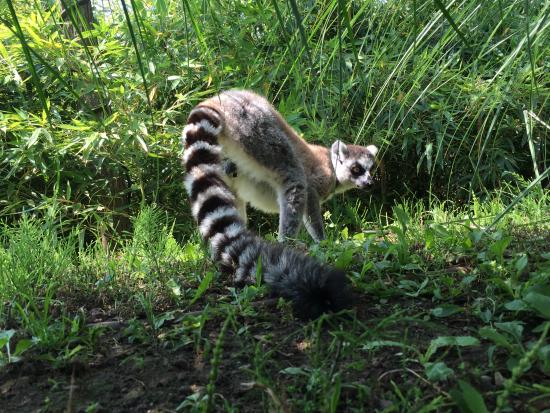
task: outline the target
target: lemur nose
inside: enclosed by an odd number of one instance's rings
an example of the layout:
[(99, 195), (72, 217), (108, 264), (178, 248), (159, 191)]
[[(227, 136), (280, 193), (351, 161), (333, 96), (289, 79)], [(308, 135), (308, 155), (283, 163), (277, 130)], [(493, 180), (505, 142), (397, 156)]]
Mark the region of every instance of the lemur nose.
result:
[(370, 187), (373, 183), (373, 181), (371, 177), (369, 177), (363, 181), (360, 186), (361, 188), (365, 188)]

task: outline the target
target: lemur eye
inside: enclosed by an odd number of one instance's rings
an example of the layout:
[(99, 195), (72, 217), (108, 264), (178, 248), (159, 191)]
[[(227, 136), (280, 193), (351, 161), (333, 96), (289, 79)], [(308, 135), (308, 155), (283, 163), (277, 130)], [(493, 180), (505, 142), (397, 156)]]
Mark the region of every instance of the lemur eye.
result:
[(351, 167), (351, 171), (352, 175), (356, 176), (360, 176), (361, 175), (365, 172), (365, 168), (363, 168), (360, 164), (356, 163)]

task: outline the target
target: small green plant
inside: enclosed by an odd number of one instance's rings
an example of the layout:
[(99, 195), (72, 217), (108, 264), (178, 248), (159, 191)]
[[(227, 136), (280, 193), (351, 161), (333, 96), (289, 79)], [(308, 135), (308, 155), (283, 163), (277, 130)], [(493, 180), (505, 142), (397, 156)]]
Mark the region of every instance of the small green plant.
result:
[(467, 382), (460, 380), (458, 387), (452, 390), (451, 395), (454, 401), (457, 405), (461, 413), (489, 413), (483, 398), (479, 392)]
[(22, 354), (26, 352), (33, 344), (32, 340), (24, 339), (18, 340), (12, 353), (11, 348), (11, 341), (16, 332), (13, 330), (4, 330), (0, 332), (0, 367), (2, 367), (8, 363), (14, 363), (20, 361)]
[(537, 358), (539, 350), (541, 349), (545, 342), (546, 337), (550, 329), (550, 322), (546, 322), (543, 326), (543, 330), (539, 338), (529, 351), (525, 353), (512, 370), (512, 375), (504, 384), (504, 389), (497, 397), (495, 413), (501, 412), (505, 406), (507, 400), (510, 396), (514, 388), (522, 375), (530, 369), (534, 360)]
[(230, 323), (234, 321), (234, 316), (232, 312), (228, 312), (225, 320), (219, 333), (212, 351), (212, 355), (210, 372), (208, 376), (208, 383), (206, 387), (206, 412), (213, 411), (215, 404), (214, 396), (215, 384), (218, 377), (218, 371), (223, 353), (223, 348), (224, 342)]
[(51, 218), (38, 223), (25, 214), (16, 227), (12, 228), (5, 225), (0, 229), (0, 239), (2, 244), (0, 251), (0, 298), (4, 301), (14, 301), (19, 302), (21, 308), (31, 306), (36, 313), (50, 304), (59, 279), (68, 273), (73, 263), (75, 256), (76, 237), (74, 232), (67, 237), (59, 237), (59, 225)]
[(171, 232), (163, 222), (163, 212), (154, 206), (144, 206), (135, 220), (132, 242), (130, 246), (130, 265), (137, 265), (143, 272), (152, 274), (150, 275), (161, 280), (166, 268), (174, 258), (174, 248), (171, 248), (170, 242), (171, 238)]

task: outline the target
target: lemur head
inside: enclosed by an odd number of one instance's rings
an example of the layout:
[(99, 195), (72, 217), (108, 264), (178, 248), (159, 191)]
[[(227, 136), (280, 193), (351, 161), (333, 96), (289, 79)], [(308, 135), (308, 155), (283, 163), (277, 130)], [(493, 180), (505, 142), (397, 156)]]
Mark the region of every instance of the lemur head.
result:
[(339, 188), (336, 190), (339, 192), (355, 187), (360, 188), (365, 188), (371, 185), (373, 181), (370, 171), (374, 164), (378, 148), (374, 145), (365, 146), (353, 145), (347, 145), (338, 140), (332, 144), (331, 151), (331, 158)]

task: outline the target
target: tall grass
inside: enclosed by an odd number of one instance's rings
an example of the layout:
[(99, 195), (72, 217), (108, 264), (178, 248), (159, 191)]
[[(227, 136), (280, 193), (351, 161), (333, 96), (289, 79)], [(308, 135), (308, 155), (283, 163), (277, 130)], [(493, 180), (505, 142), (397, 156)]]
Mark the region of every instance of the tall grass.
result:
[[(548, 71), (543, 58), (548, 55), (549, 3), (542, 1), (417, 1), (413, 2), (321, 0), (314, 2), (235, 1), (222, 3), (209, 0), (109, 2), (110, 10), (95, 10), (93, 27), (68, 39), (57, 2), (47, 9), (38, 2), (28, 3), (8, 1), (0, 9), (0, 131), (1, 175), (8, 177), (0, 182), (0, 216), (8, 220), (26, 210), (40, 215), (55, 199), (62, 207), (66, 219), (89, 225), (98, 221), (115, 226), (112, 216), (133, 216), (141, 203), (155, 202), (176, 219), (176, 233), (186, 234), (189, 226), (181, 183), (182, 171), (177, 159), (177, 138), (189, 109), (201, 99), (228, 87), (247, 87), (267, 95), (290, 122), (307, 140), (329, 144), (336, 138), (355, 143), (380, 145), (385, 177), (378, 188), (384, 202), (410, 195), (464, 201), (521, 177), (530, 181), (548, 173)], [(113, 207), (106, 199), (116, 197), (125, 198), (126, 208)], [(124, 185), (111, 186), (112, 176), (123, 177)], [(84, 41), (93, 36), (97, 42)]]

